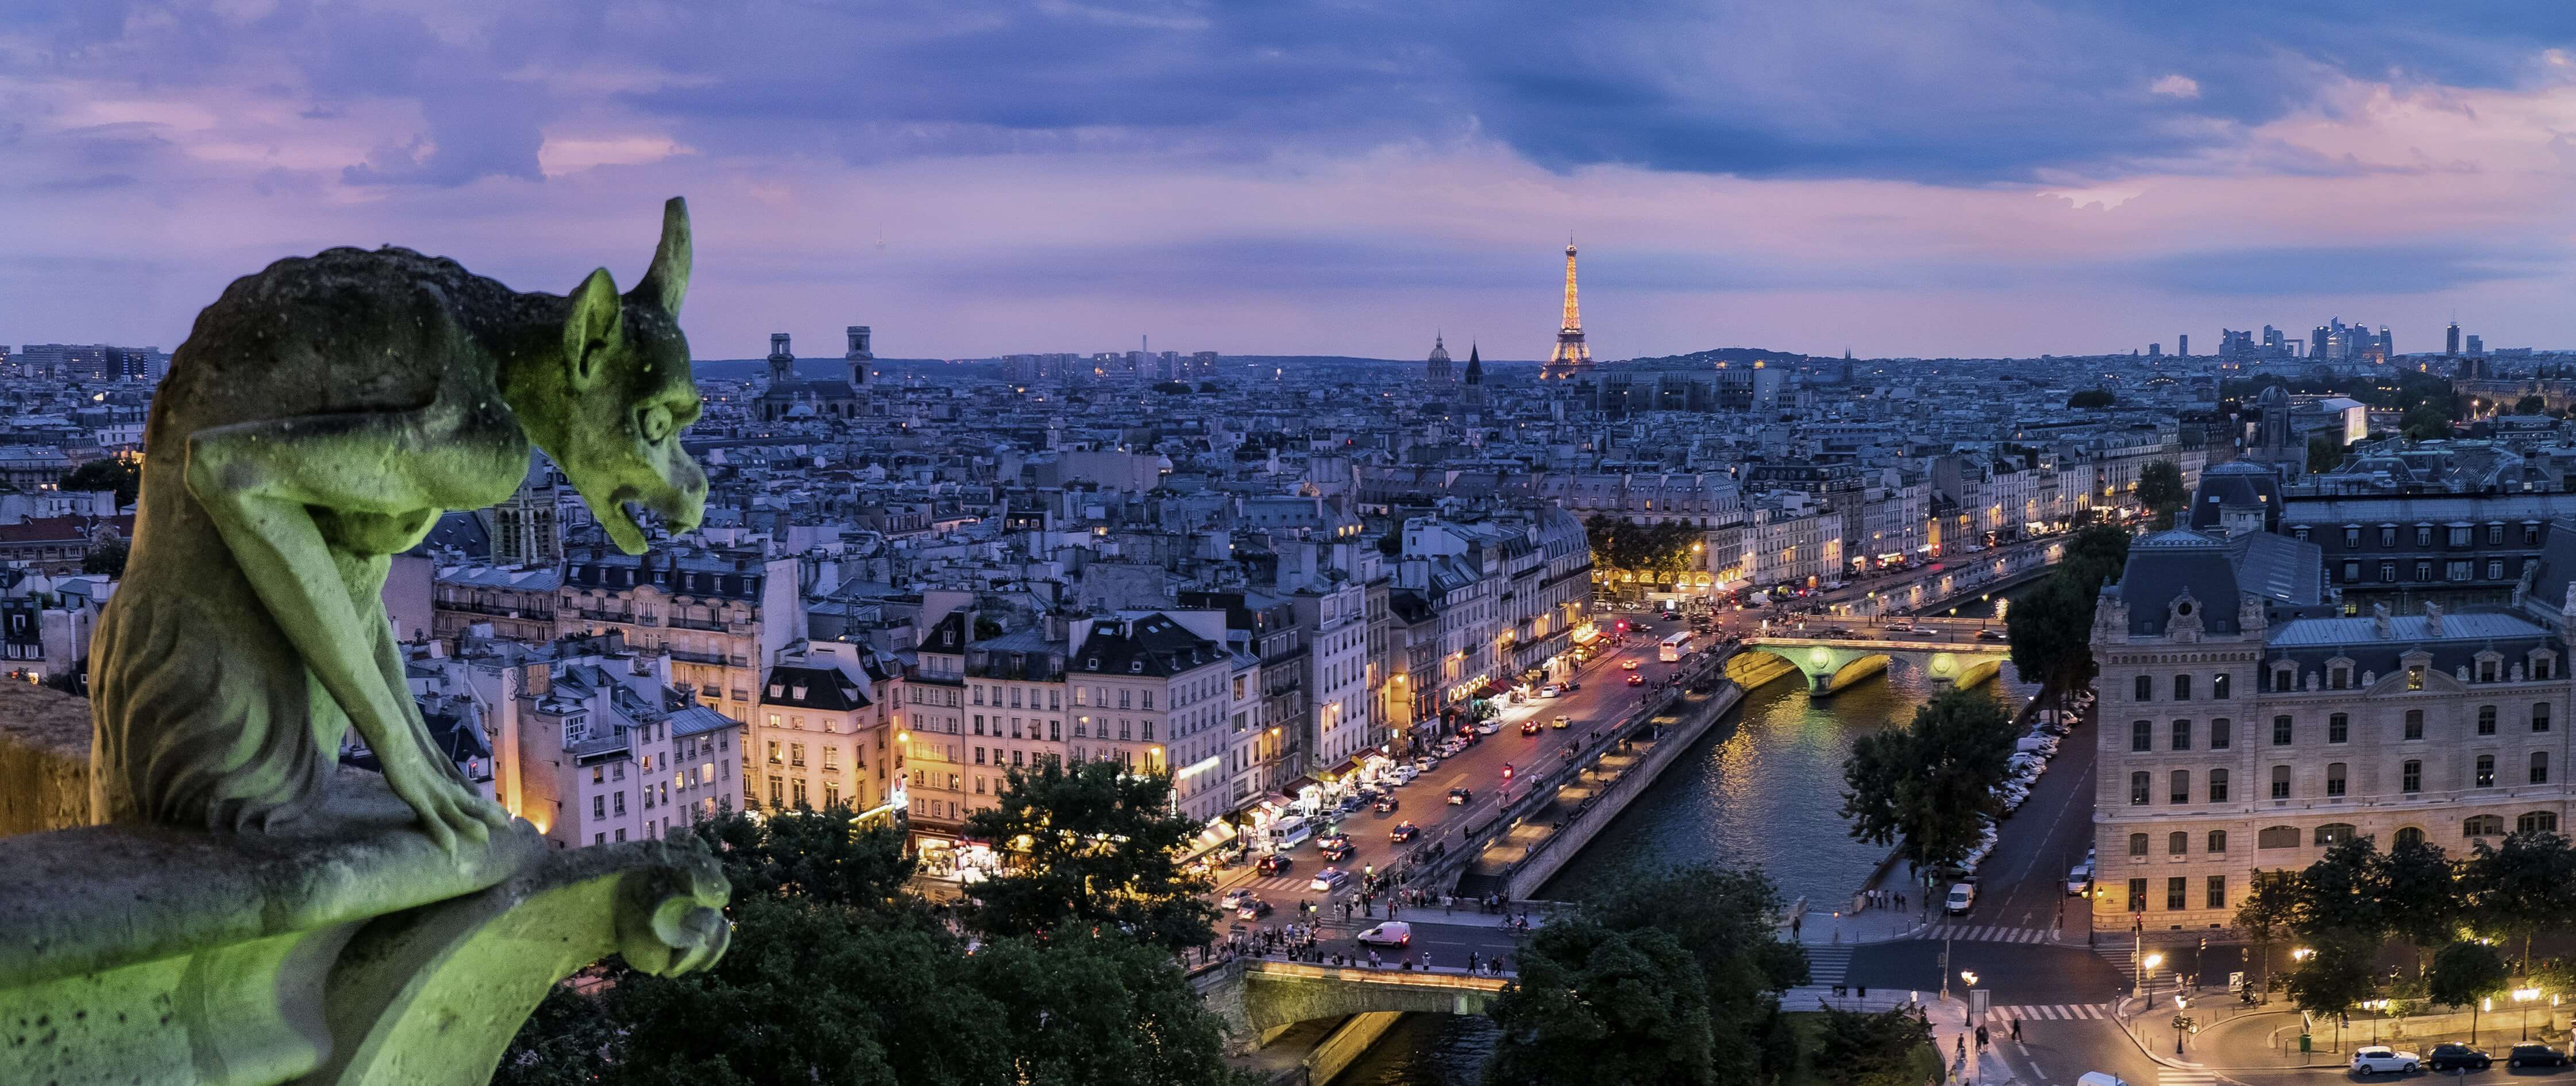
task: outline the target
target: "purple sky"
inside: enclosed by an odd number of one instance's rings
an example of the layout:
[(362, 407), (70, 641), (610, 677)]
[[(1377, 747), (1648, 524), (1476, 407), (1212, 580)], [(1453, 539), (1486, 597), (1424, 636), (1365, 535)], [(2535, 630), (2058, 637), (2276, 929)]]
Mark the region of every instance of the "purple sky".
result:
[(794, 332), (807, 353), (836, 354), (840, 326), (867, 322), (888, 357), (1127, 349), (1145, 332), (1159, 349), (1419, 357), (1437, 329), (1507, 359), (1540, 357), (1553, 334), (1563, 239), (1583, 244), (1586, 324), (1603, 359), (1742, 345), (1871, 356), (2111, 351), (2272, 322), (2296, 334), (2330, 316), (2392, 326), (2400, 351), (2435, 348), (2451, 314), (2494, 345), (2575, 346), (2576, 8), (2562, 3), (1803, 3), (1511, 0), (1207, 3), (636, 3), (469, 0), (6, 1), (0, 18), (0, 340), (175, 344), (224, 283), (273, 259), (338, 244), (409, 244), (523, 288), (563, 291), (600, 263), (628, 283), (649, 257), (661, 198), (688, 195), (697, 225), (697, 279), (685, 320), (700, 357), (756, 357), (773, 329)]

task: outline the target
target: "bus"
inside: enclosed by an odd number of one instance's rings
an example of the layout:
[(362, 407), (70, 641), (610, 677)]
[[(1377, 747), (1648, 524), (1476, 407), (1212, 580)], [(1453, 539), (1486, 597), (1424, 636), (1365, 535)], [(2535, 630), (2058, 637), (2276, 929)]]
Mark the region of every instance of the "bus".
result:
[(1662, 639), (1660, 643), (1659, 659), (1664, 662), (1678, 662), (1691, 648), (1691, 644), (1696, 634), (1686, 630), (1671, 634)]

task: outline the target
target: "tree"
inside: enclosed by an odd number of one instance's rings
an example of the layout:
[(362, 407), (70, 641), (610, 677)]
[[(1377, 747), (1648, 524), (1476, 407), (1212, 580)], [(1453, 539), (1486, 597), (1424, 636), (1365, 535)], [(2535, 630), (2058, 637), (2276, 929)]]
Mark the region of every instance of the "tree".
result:
[(2312, 474), (2318, 474), (2339, 466), (2342, 462), (2344, 446), (2339, 437), (2333, 434), (2315, 434), (2308, 439), (2306, 450), (2306, 472)]
[(2401, 433), (2407, 438), (2421, 440), (2443, 439), (2452, 436), (2452, 413), (2447, 405), (2426, 401), (2405, 411), (2401, 419)]
[(1220, 391), (1220, 387), (1213, 381), (1200, 381), (1196, 387), (1196, 391), (1203, 393), (1214, 393)]
[(2092, 388), (2078, 391), (2071, 395), (2066, 406), (2075, 409), (2100, 409), (2112, 407), (2116, 399), (2111, 390), (2104, 388)]
[(2449, 944), (2436, 953), (2424, 980), (2427, 998), (2455, 1007), (2466, 1005), (2473, 1008), (2473, 1037), (2475, 1028), (2474, 1012), (2484, 1000), (2504, 990), (2509, 980), (2509, 969), (2493, 948), (2482, 942), (2463, 940)]
[[(1191, 1086), (1235, 1080), (1222, 1059), (1222, 1021), (1205, 1007), (1173, 958), (1159, 949), (1125, 940), (1079, 939), (1041, 943), (1010, 938), (967, 957), (969, 983), (1002, 1009), (1000, 1038), (1013, 1074), (1002, 1081), (1029, 1083), (1135, 1083)], [(952, 1032), (974, 1020), (960, 1020), (944, 1027)]]
[(2010, 608), (2006, 615), (2011, 659), (2023, 683), (2079, 682), (2090, 675), (2076, 675), (2077, 670), (2089, 673), (2091, 668), (2090, 635), (2095, 606), (2071, 578), (2053, 574)]
[(1210, 884), (1182, 870), (1179, 852), (1200, 829), (1198, 821), (1173, 813), (1171, 778), (1162, 774), (1132, 775), (1121, 762), (1091, 761), (1067, 769), (1051, 759), (1031, 769), (1010, 771), (997, 805), (970, 815), (964, 832), (1007, 849), (1010, 859), (1003, 871), (980, 885), (965, 918), (970, 926), (991, 936), (1038, 935), (1094, 928), (1103, 933), (1119, 932), (1171, 950), (1207, 945), (1213, 938), (1214, 909), (1198, 897)]
[(2543, 397), (2536, 395), (2525, 395), (2516, 401), (2512, 413), (2519, 415), (2538, 415), (2546, 412), (2547, 404)]
[(2402, 839), (2379, 860), (2379, 870), (2375, 880), (2383, 899), (2380, 911), (2389, 929), (2415, 947), (2419, 978), (2424, 969), (2424, 951), (2454, 937), (2465, 910), (2455, 867), (2440, 848), (2418, 839)]
[(1719, 1082), (1707, 1003), (1708, 986), (1692, 955), (1671, 935), (1654, 929), (1614, 931), (1580, 914), (1541, 927), (1519, 959), (1519, 977), (1494, 999), (1487, 1012), (1501, 1032), (1485, 1080), (1497, 1086), (1590, 1086), (1595, 1083), (1708, 1084)]
[(2116, 579), (2124, 568), (2132, 537), (2128, 530), (2114, 525), (2094, 525), (2081, 530), (2066, 544), (2056, 575), (2067, 578), (2082, 590), (2088, 608), (2096, 599), (2105, 582)]
[(2297, 928), (2300, 922), (2301, 895), (2294, 876), (2258, 875), (2249, 893), (2240, 904), (2233, 918), (2233, 925), (2257, 944), (2257, 961), (2264, 964), (2268, 976), (2268, 945), (2270, 941)]
[(111, 456), (84, 462), (64, 476), (58, 487), (63, 492), (85, 492), (114, 491), (119, 508), (135, 503), (141, 483), (141, 467), (139, 462), (129, 458)]
[(1846, 764), (1843, 812), (1853, 838), (1881, 846), (1894, 844), (1899, 854), (1921, 872), (1959, 865), (1980, 841), (1986, 825), (2002, 813), (1996, 786), (2003, 781), (2018, 732), (1992, 699), (1976, 691), (1952, 689), (1923, 705), (1904, 730), (1884, 730), (1860, 738)]
[(2562, 926), (2576, 919), (2576, 848), (2556, 832), (2518, 832), (2507, 837), (2499, 849), (2477, 840), (2461, 881), (2467, 893), (2469, 915), (2480, 930), (2521, 938), (2526, 964), (2532, 935), (2543, 927)]
[(862, 827), (846, 805), (835, 804), (820, 812), (803, 809), (775, 812), (759, 819), (735, 811), (694, 823), (688, 831), (708, 844), (722, 864), (736, 900), (752, 896), (789, 897), (883, 909), (908, 902), (907, 882), (914, 872), (915, 860), (903, 852), (903, 832), (880, 820)]
[(1780, 940), (1774, 920), (1784, 907), (1775, 885), (1757, 869), (1733, 870), (1702, 864), (1659, 866), (1635, 865), (1581, 902), (1585, 917), (1613, 931), (1661, 930), (1690, 952), (1707, 986), (1713, 1046), (1720, 1051), (1745, 1051), (1759, 1046), (1764, 1025), (1777, 1009), (1778, 994), (1808, 981), (1808, 962), (1802, 947)]
[(2172, 514), (2189, 500), (2178, 466), (2173, 461), (2159, 460), (2147, 464), (2140, 472), (2136, 491), (2138, 500), (2145, 511), (2157, 517), (2159, 527), (2172, 527)]
[(130, 552), (129, 544), (120, 540), (93, 547), (83, 557), (82, 570), (84, 574), (122, 577)]
[(1154, 392), (1166, 395), (1182, 395), (1190, 393), (1192, 389), (1189, 384), (1177, 381), (1164, 381), (1150, 386)]
[(2347, 939), (2377, 944), (2389, 932), (2388, 891), (2382, 880), (2384, 869), (2371, 838), (2358, 836), (2339, 841), (2297, 877), (2301, 902), (2298, 915), (2301, 935), (2312, 940)]
[(1834, 1086), (1914, 1086), (1922, 1077), (1913, 1072), (1918, 1053), (1934, 1043), (1928, 1019), (1920, 1009), (1897, 1008), (1875, 1013), (1844, 1010), (1828, 1006), (1822, 1013), (1810, 1059), (1815, 1077)]
[(2316, 1015), (2336, 1015), (2370, 998), (2375, 990), (2371, 956), (2377, 947), (2377, 940), (2331, 939), (2320, 941), (2305, 961), (2298, 964), (2289, 975), (2286, 986), (2293, 1003), (2300, 1009)]

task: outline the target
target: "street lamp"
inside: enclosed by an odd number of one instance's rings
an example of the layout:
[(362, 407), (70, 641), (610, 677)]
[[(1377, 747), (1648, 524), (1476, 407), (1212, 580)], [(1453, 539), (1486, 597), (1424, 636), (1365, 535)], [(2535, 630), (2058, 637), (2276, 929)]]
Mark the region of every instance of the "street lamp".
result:
[(2522, 1006), (2522, 1039), (2528, 1041), (2529, 1011), (2528, 1004), (2542, 995), (2538, 988), (2523, 988), (2513, 990), (2511, 994), (2513, 1000)]
[(2137, 982), (2139, 992), (2134, 994), (2143, 994), (2146, 990), (2145, 985), (2152, 977), (2153, 971), (2163, 963), (2165, 957), (2160, 953), (2150, 953), (2139, 960), (2140, 970)]

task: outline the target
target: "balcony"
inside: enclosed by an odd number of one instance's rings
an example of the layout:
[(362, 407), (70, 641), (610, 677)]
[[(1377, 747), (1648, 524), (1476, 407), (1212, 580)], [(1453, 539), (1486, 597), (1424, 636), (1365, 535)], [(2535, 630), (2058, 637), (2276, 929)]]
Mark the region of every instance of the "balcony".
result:
[(729, 661), (742, 659), (718, 653), (706, 653), (677, 649), (665, 648), (665, 652), (673, 661), (712, 666), (728, 666)]
[(720, 620), (701, 620), (674, 616), (666, 620), (666, 625), (672, 628), (713, 632), (728, 632), (730, 628), (728, 624)]

